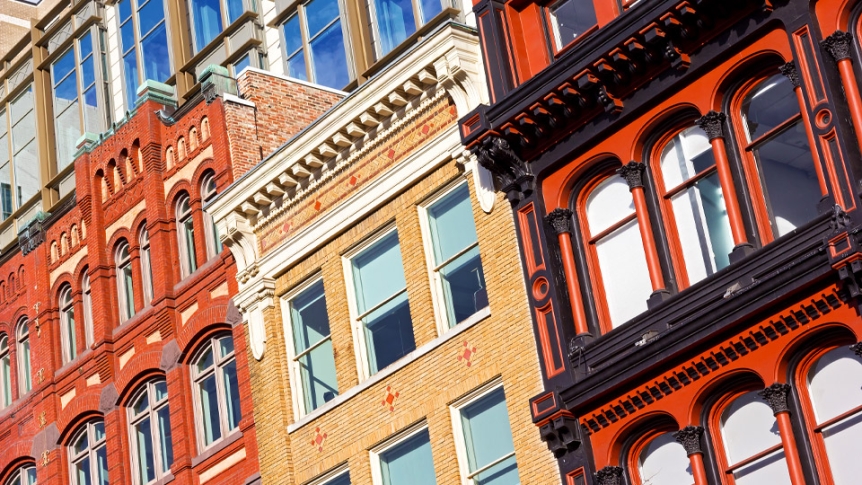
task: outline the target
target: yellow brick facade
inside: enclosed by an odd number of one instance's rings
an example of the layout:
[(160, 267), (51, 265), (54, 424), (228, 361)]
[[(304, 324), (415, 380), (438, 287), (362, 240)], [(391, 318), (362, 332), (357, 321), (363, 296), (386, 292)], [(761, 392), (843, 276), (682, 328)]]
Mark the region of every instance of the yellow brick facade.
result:
[[(250, 359), (263, 481), (272, 484), (303, 484), (337, 466), (348, 463), (352, 484), (372, 484), (370, 450), (407, 427), (424, 420), (428, 426), (438, 484), (461, 484), (449, 404), (494, 379), (501, 378), (505, 392), (521, 483), (530, 484), (559, 483), (556, 467), (531, 420), (527, 399), (542, 391), (537, 357), (519, 260), (511, 210), (501, 195), (489, 215), (481, 210), (475, 198), (472, 177), (451, 160), (389, 202), (280, 275), (276, 281), (275, 306), (265, 312), (268, 349), (262, 361)], [(420, 225), (419, 204), (459, 179), (469, 184), (491, 315), (315, 419), (300, 421), (302, 425), (288, 434), (286, 428), (295, 422), (279, 297), (311, 278), (323, 277), (340, 394), (360, 384), (349, 310), (342, 254), (394, 223), (397, 228), (417, 349), (439, 337), (432, 299), (432, 289)], [(463, 356), (465, 345), (475, 352), (468, 367)], [(389, 390), (398, 395), (391, 407), (383, 404)], [(318, 446), (318, 435), (326, 437)]]

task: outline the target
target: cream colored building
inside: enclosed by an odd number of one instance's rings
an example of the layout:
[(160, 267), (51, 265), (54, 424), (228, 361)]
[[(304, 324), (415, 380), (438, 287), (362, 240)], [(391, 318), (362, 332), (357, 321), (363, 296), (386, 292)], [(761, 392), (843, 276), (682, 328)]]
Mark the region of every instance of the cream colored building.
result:
[(542, 390), (530, 319), (509, 203), (492, 191), (490, 176), (461, 148), (456, 120), (486, 100), (478, 37), (474, 29), (450, 21), (431, 33), (220, 194), (207, 210), (215, 217), (221, 238), (237, 260), (240, 291), (234, 300), (243, 313), (252, 356), (250, 367), (263, 482), (274, 484), (389, 484), (558, 483), (558, 470), (531, 420), (528, 399)]

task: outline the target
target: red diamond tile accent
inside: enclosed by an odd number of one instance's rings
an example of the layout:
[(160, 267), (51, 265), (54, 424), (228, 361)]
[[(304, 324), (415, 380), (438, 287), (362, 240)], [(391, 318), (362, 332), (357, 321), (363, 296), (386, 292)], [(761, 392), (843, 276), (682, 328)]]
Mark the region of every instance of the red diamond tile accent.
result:
[(316, 427), (316, 434), (314, 438), (311, 442), (311, 446), (317, 447), (319, 452), (323, 452), (323, 444), (329, 434), (325, 433), (321, 433), (320, 427)]
[(287, 233), (290, 231), (291, 226), (289, 222), (286, 222), (282, 227), (282, 232), (286, 234)]
[(349, 182), (350, 185), (353, 186), (357, 183), (358, 179), (356, 175), (350, 177)]
[(400, 392), (392, 392), (391, 386), (387, 386), (386, 390), (387, 394), (382, 402), (382, 406), (389, 408), (390, 412), (394, 411), (394, 403), (396, 399), (400, 396)]
[(458, 356), (458, 360), (462, 362), (462, 359), (469, 368), (472, 364), (472, 360), (475, 355), (477, 350), (475, 346), (470, 346), (467, 341), (463, 341), (463, 350)]
[(389, 159), (394, 159), (395, 155), (395, 150), (390, 149), (387, 155)]
[(320, 201), (316, 201), (314, 205), (314, 209), (317, 211), (319, 211), (322, 205)]

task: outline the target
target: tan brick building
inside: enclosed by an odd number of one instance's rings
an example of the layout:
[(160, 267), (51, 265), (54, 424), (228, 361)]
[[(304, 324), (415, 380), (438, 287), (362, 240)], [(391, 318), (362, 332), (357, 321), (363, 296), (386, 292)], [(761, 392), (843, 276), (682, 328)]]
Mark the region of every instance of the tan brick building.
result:
[[(532, 329), (527, 324), (529, 319), (510, 205), (492, 191), (490, 177), (461, 149), (456, 120), (486, 99), (476, 31), (449, 22), (433, 32), (240, 178), (207, 208), (216, 220), (221, 238), (237, 260), (239, 293), (234, 299), (246, 320), (262, 482), (278, 484), (441, 484), (504, 483), (553, 484), (558, 473), (531, 421), (527, 400), (542, 389)], [(226, 118), (246, 119), (250, 129), (254, 126), (249, 106), (226, 104)], [(265, 92), (266, 77), (249, 72), (239, 78), (240, 92), (252, 86)], [(243, 157), (232, 152), (236, 164)]]

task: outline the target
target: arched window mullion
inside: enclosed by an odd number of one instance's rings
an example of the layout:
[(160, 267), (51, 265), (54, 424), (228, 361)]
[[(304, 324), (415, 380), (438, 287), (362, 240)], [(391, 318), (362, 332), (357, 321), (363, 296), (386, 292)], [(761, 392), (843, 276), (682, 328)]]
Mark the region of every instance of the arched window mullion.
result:
[(196, 271), (197, 267), (196, 245), (195, 238), (195, 224), (192, 215), (192, 210), (188, 194), (183, 194), (178, 200), (176, 206), (176, 224), (180, 259), (181, 275), (183, 279)]
[(72, 296), (72, 290), (70, 285), (66, 284), (61, 288), (59, 296), (59, 301), (61, 332), (60, 331), (62, 346), (63, 363), (67, 363), (73, 361), (78, 356), (78, 335), (76, 323), (76, 318), (75, 305)]
[(115, 259), (119, 309), (120, 311), (120, 321), (123, 322), (133, 317), (136, 311), (134, 285), (134, 277), (128, 242), (122, 241), (115, 251)]
[(32, 388), (31, 357), (31, 345), (29, 335), (28, 318), (22, 317), (19, 321), (16, 328), (16, 355), (19, 395), (26, 395)]

